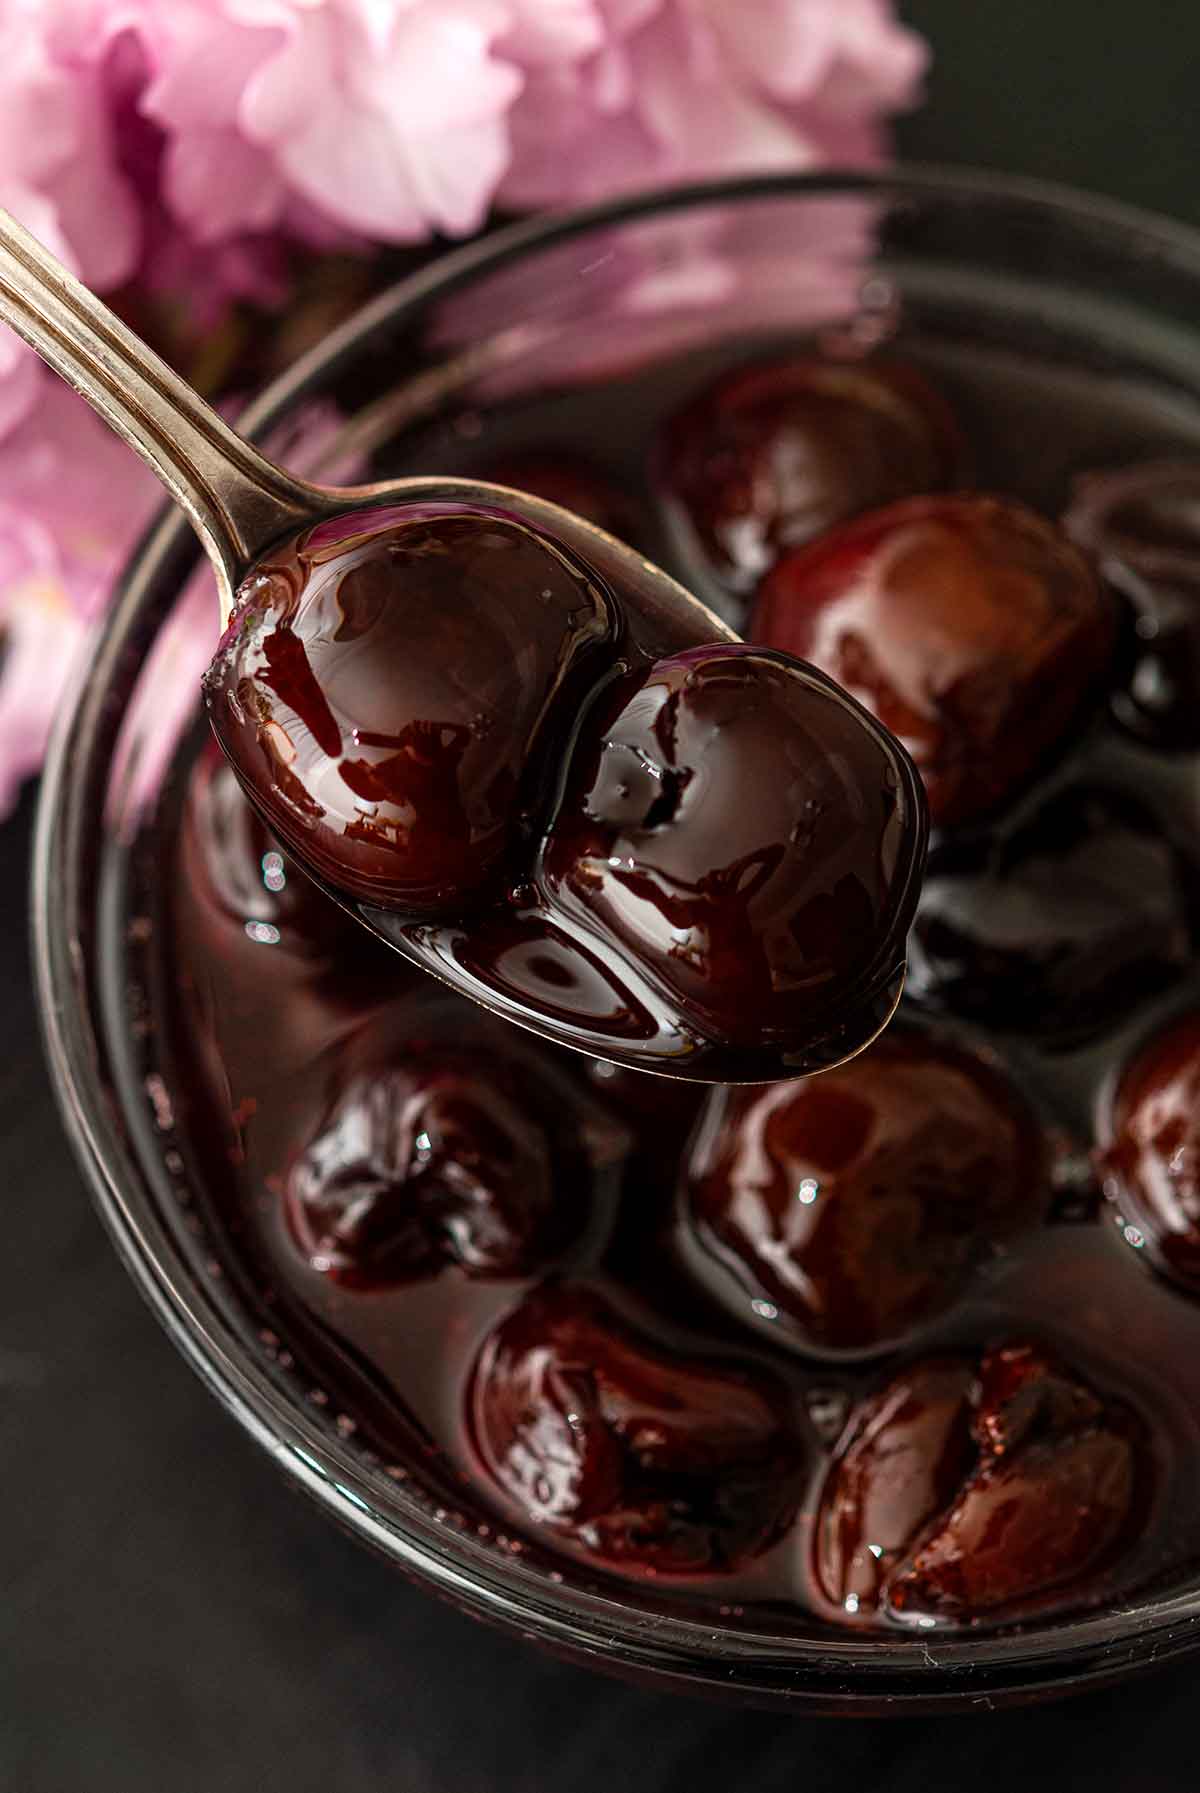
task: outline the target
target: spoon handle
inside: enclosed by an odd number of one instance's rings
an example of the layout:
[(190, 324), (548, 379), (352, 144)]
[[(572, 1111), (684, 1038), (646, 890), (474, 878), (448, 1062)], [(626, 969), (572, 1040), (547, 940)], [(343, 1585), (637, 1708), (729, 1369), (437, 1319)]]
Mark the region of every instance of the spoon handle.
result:
[(222, 623), (228, 618), (236, 586), (271, 542), (302, 529), (321, 507), (321, 494), (272, 464), (234, 432), (196, 392), (8, 213), (0, 209), (0, 316), (93, 407), (109, 426), (144, 457), (195, 526), (216, 571)]

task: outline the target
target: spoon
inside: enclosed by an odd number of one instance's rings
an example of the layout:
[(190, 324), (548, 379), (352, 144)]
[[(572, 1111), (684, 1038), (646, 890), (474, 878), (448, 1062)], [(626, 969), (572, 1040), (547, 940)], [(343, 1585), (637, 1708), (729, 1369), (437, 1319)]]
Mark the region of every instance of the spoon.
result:
[[(484, 480), (429, 476), (335, 489), (302, 481), (266, 460), (9, 215), (0, 212), (0, 314), (149, 464), (191, 521), (215, 570), (222, 638), (205, 686), (214, 729), (251, 801), (308, 875), (390, 947), (502, 1018), (612, 1064), (707, 1082), (758, 1082), (823, 1070), (862, 1049), (895, 1011), (927, 834), (922, 785), (903, 748), (835, 684), (801, 663), (743, 645), (718, 617), (639, 552), (555, 504)], [(824, 942), (815, 956), (779, 934), (812, 914)], [(714, 838), (747, 846), (736, 862), (710, 864)]]

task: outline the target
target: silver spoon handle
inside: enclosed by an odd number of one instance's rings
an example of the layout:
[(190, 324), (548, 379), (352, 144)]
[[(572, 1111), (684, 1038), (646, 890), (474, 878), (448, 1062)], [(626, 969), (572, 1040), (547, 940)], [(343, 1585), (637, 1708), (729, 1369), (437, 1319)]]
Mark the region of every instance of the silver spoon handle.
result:
[(197, 393), (8, 213), (0, 209), (0, 316), (145, 459), (192, 521), (215, 568), (224, 623), (238, 583), (269, 543), (301, 530), (321, 507), (318, 494), (271, 463), (237, 435)]

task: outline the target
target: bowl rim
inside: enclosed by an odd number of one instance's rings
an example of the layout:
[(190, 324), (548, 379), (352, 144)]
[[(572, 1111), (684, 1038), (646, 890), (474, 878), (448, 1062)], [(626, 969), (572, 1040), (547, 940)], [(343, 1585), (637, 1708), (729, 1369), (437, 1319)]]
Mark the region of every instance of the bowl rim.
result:
[[(81, 852), (108, 767), (91, 764), (109, 687), (126, 656), (142, 650), (153, 632), (142, 613), (148, 596), (193, 547), (190, 526), (168, 501), (134, 550), (53, 732), (41, 785), (32, 864), (32, 952), (43, 1039), (60, 1112), (103, 1223), (144, 1299), (205, 1384), (286, 1473), (342, 1523), (421, 1582), (477, 1615), (514, 1628), (574, 1658), (684, 1687), (814, 1711), (903, 1712), (1005, 1704), (1100, 1683), (1200, 1646), (1200, 1589), (1025, 1631), (922, 1635), (856, 1633), (810, 1640), (762, 1629), (715, 1632), (711, 1625), (639, 1607), (635, 1592), (594, 1593), (485, 1548), (397, 1495), (380, 1511), (377, 1475), (280, 1392), (259, 1363), (242, 1355), (193, 1280), (163, 1259), (163, 1241), (129, 1206), (122, 1171), (130, 1158), (97, 1070), (99, 1048), (86, 997), (85, 956), (75, 921), (87, 896)], [(266, 388), (241, 416), (239, 427), (258, 440), (316, 383), (328, 379), (374, 332), (419, 314), (430, 302), (524, 257), (607, 226), (723, 203), (828, 196), (1001, 203), (1130, 241), (1200, 282), (1200, 231), (1138, 208), (1057, 184), (983, 170), (919, 165), (879, 173), (819, 172), (746, 176), (664, 188), (508, 225), (447, 252), (367, 303)]]

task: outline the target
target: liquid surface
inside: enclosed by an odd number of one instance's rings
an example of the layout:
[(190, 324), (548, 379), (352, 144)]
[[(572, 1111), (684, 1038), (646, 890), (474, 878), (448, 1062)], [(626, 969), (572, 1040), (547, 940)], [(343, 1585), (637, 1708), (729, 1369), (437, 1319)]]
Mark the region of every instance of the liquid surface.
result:
[[(1131, 742), (1116, 709), (1130, 663), (1117, 650), (1094, 698), (1061, 703), (1035, 773), (984, 815), (940, 830), (902, 1023), (860, 1058), (809, 1083), (704, 1092), (551, 1050), (415, 974), (299, 880), (211, 751), (181, 770), (161, 979), (162, 1077), (229, 1265), (268, 1303), (272, 1344), (380, 1461), (425, 1488), (452, 1524), (589, 1586), (635, 1585), (648, 1610), (684, 1611), (713, 1625), (876, 1630), (990, 1628), (1113, 1606), (1195, 1575), (1200, 1553), (1200, 1307), (1172, 1239), (1191, 1226), (1190, 1102), (1200, 995), (1189, 868), (1197, 834), (1193, 760)], [(1102, 461), (1179, 452), (1167, 429), (1118, 391), (933, 351), (924, 360), (960, 409), (987, 481), (1054, 516), (1069, 500), (1071, 476)], [(587, 767), (555, 796), (566, 824), (625, 841), (679, 764), (663, 753), (640, 782)], [(500, 419), (462, 466), (486, 476), (488, 454), (530, 454), (547, 417)], [(664, 368), (656, 402), (665, 420), (703, 379), (695, 370)], [(608, 474), (626, 504), (641, 466), (617, 428)], [(540, 954), (536, 928), (516, 916), (505, 949), (528, 968)], [(597, 442), (584, 392), (569, 411), (578, 442)], [(647, 503), (639, 527), (654, 551), (663, 518)], [(643, 376), (628, 402), (653, 410)]]

